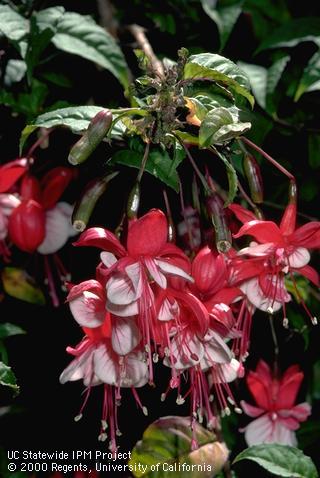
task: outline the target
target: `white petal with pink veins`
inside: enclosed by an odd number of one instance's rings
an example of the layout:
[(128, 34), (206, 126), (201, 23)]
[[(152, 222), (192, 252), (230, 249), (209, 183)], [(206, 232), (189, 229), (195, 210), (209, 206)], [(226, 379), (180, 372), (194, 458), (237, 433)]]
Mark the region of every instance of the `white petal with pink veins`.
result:
[(294, 431), (293, 431), (286, 427), (281, 424), (280, 422), (276, 421), (274, 424), (274, 430), (273, 428), (272, 439), (267, 443), (276, 443), (284, 445), (293, 446), (297, 446), (297, 440)]
[(84, 291), (82, 295), (69, 302), (70, 309), (73, 316), (80, 326), (91, 328), (99, 327), (103, 322), (105, 318), (105, 313), (104, 306), (103, 302), (100, 297), (93, 293), (89, 291)]
[(273, 438), (274, 422), (266, 415), (262, 415), (264, 416), (258, 418), (250, 423), (245, 429), (245, 438), (247, 443), (249, 447), (252, 446), (264, 443), (273, 443)]
[(131, 317), (138, 314), (139, 310), (138, 301), (135, 301), (129, 304), (122, 305), (116, 304), (111, 303), (113, 302), (107, 301), (106, 305), (106, 309), (111, 313), (119, 317)]
[(121, 376), (120, 387), (134, 387), (136, 388), (144, 386), (148, 382), (149, 376), (148, 371), (148, 367), (141, 352), (135, 353), (130, 353), (125, 359)]
[[(218, 380), (223, 383), (228, 383), (234, 381), (237, 377), (238, 379), (238, 373), (242, 366), (240, 362), (235, 359), (231, 359), (230, 363), (222, 364), (219, 366), (221, 375), (221, 379)], [(220, 378), (220, 373), (219, 376)]]
[(37, 249), (39, 253), (44, 254), (52, 254), (56, 252), (64, 246), (70, 236), (69, 231), (69, 221), (61, 210), (56, 206), (55, 207), (46, 211), (46, 223), (45, 227), (46, 231), (44, 240)]
[(154, 260), (149, 258), (145, 258), (144, 261), (149, 273), (153, 279), (162, 289), (166, 289), (167, 285), (167, 281), (165, 276), (162, 274)]
[(288, 256), (288, 263), (289, 267), (299, 268), (304, 266), (308, 264), (310, 260), (310, 254), (306, 248), (302, 247), (299, 247), (295, 249), (293, 253)]
[(136, 296), (135, 298), (139, 298), (141, 296), (143, 289), (143, 282), (142, 275), (141, 266), (139, 262), (126, 266), (125, 271), (132, 283), (133, 288), (135, 292)]
[(252, 405), (242, 400), (241, 402), (240, 400), (240, 404), (245, 414), (251, 417), (255, 418), (259, 416), (265, 412), (266, 411), (258, 407)]
[(103, 383), (111, 385), (117, 385), (118, 383), (119, 368), (118, 357), (112, 354), (111, 348), (108, 343), (102, 343), (95, 350), (93, 359), (94, 365), (94, 371), (97, 376)]
[(204, 352), (204, 348), (202, 344), (198, 338), (189, 336), (182, 338), (178, 335), (173, 338), (171, 344), (170, 353), (170, 357), (165, 357), (163, 362), (166, 366), (175, 368), (178, 370), (185, 370), (197, 364), (202, 360)]
[(108, 268), (109, 268), (117, 262), (117, 259), (115, 255), (109, 252), (104, 251), (100, 253), (100, 258), (103, 264)]
[(93, 358), (94, 348), (90, 346), (87, 350), (82, 353), (71, 362), (65, 369), (60, 376), (59, 380), (62, 385), (68, 381), (74, 381), (84, 379), (85, 385), (93, 384), (94, 377)]
[(174, 300), (172, 304), (168, 299), (164, 299), (164, 300), (160, 308), (158, 315), (158, 320), (163, 321), (168, 321), (173, 319), (177, 316), (179, 312), (179, 308), (178, 303)]
[(216, 364), (221, 364), (230, 363), (232, 358), (232, 354), (229, 348), (219, 334), (212, 332), (210, 341), (203, 342), (204, 348), (204, 354), (200, 364), (202, 370), (206, 370)]
[(110, 302), (117, 305), (127, 305), (133, 302), (138, 298), (137, 292), (133, 286), (131, 279), (127, 275), (123, 273), (117, 273), (111, 277), (108, 281), (106, 285), (107, 297)]
[(247, 281), (240, 285), (241, 290), (247, 297), (250, 302), (256, 307), (260, 310), (264, 311), (268, 311), (269, 308), (272, 308), (273, 312), (280, 310), (282, 306), (281, 302), (274, 301), (270, 298), (266, 297), (261, 289), (257, 278), (254, 278)]
[(194, 279), (182, 269), (168, 262), (156, 259), (154, 261), (164, 273), (169, 274), (175, 275), (183, 278), (191, 282), (194, 282)]
[(126, 355), (132, 351), (138, 344), (140, 340), (140, 336), (138, 327), (135, 323), (134, 319), (118, 318), (112, 321), (112, 332), (111, 341), (113, 350), (119, 355)]
[(268, 255), (274, 248), (274, 243), (270, 243), (258, 244), (256, 242), (252, 242), (249, 246), (238, 251), (237, 255), (248, 255), (256, 257), (263, 257)]

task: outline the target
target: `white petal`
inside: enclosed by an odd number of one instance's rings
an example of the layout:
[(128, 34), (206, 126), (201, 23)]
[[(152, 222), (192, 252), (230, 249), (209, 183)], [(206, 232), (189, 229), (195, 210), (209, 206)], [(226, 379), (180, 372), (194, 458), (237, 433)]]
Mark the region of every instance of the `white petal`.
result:
[(119, 364), (117, 363), (117, 359), (112, 356), (111, 348), (109, 347), (107, 343), (99, 344), (94, 353), (94, 371), (97, 376), (103, 383), (111, 385), (117, 385)]
[(239, 370), (242, 366), (240, 362), (235, 359), (231, 359), (230, 363), (225, 364), (221, 364), (219, 367), (222, 375), (220, 382), (228, 383), (234, 381), (237, 377), (238, 379), (238, 372)]
[(138, 314), (139, 310), (138, 301), (135, 301), (129, 304), (121, 305), (111, 303), (113, 302), (107, 301), (106, 305), (106, 309), (111, 313), (119, 317), (131, 317)]
[(252, 242), (249, 246), (238, 251), (237, 255), (248, 255), (256, 257), (262, 257), (267, 255), (274, 249), (274, 245), (275, 244), (271, 243), (258, 244), (254, 242)]
[(251, 303), (260, 310), (267, 311), (271, 307), (274, 313), (282, 308), (282, 302), (273, 301), (271, 298), (266, 297), (261, 289), (257, 278), (253, 278), (243, 283), (239, 287), (246, 296)]
[(88, 375), (88, 370), (90, 370), (93, 376), (93, 367), (92, 356), (94, 349), (91, 347), (86, 350), (86, 351), (82, 353), (71, 362), (64, 370), (60, 376), (59, 380), (62, 385), (68, 381), (75, 381), (81, 379), (83, 379), (85, 375)]
[(175, 336), (171, 343), (170, 355), (174, 358), (172, 362), (170, 357), (165, 357), (163, 362), (165, 366), (172, 367), (172, 366), (178, 370), (184, 370), (189, 368), (197, 364), (202, 360), (204, 352), (203, 346), (199, 339), (196, 336), (192, 337), (187, 337), (183, 340), (180, 339), (179, 336)]
[(302, 247), (299, 247), (295, 249), (293, 253), (288, 256), (288, 263), (289, 267), (299, 268), (304, 266), (308, 264), (310, 260), (310, 254), (306, 248)]
[(292, 446), (296, 446), (297, 444), (297, 440), (295, 434), (295, 432), (284, 426), (278, 421), (275, 421), (274, 425), (274, 429), (272, 435), (272, 442), (270, 441), (269, 443), (276, 443), (284, 445)]
[(100, 253), (100, 258), (103, 264), (108, 268), (109, 268), (117, 262), (117, 259), (115, 255), (109, 252), (104, 251)]
[(72, 225), (72, 216), (74, 208), (75, 207), (66, 202), (62, 201), (57, 203), (56, 207), (63, 213), (66, 218), (68, 222), (69, 233), (69, 237), (76, 236), (79, 232), (74, 229)]
[(156, 259), (154, 261), (160, 268), (164, 273), (169, 274), (175, 275), (186, 279), (187, 280), (194, 283), (194, 279), (182, 269), (168, 262)]
[(164, 300), (160, 308), (158, 315), (158, 320), (163, 321), (168, 321), (173, 319), (178, 315), (179, 311), (179, 307), (177, 302), (175, 300), (172, 304), (168, 299), (164, 299)]
[(132, 283), (133, 288), (135, 292), (136, 296), (135, 298), (137, 298), (141, 296), (143, 287), (142, 285), (142, 281), (141, 266), (139, 262), (126, 266), (125, 271), (127, 274)]
[(246, 427), (245, 432), (245, 438), (247, 443), (249, 447), (251, 446), (258, 445), (264, 443), (272, 443), (274, 424), (267, 415), (262, 415), (264, 416), (258, 418), (254, 420)]
[(119, 355), (126, 355), (132, 351), (138, 344), (140, 340), (140, 336), (138, 327), (135, 323), (134, 319), (119, 318), (114, 320), (112, 326), (112, 334), (111, 338), (112, 346), (113, 350)]
[(230, 362), (232, 357), (231, 351), (220, 335), (212, 331), (211, 334), (211, 340), (204, 342), (204, 355), (201, 361), (201, 366), (202, 370), (206, 370), (216, 364), (225, 364)]
[(112, 276), (108, 281), (106, 285), (107, 297), (110, 302), (117, 305), (127, 305), (135, 301), (138, 297), (136, 292), (130, 279), (127, 275), (122, 273), (119, 273)]
[(46, 211), (45, 239), (44, 240), (37, 249), (39, 253), (44, 254), (52, 254), (56, 252), (64, 246), (67, 241), (69, 237), (69, 221), (61, 210), (56, 206), (55, 207)]
[(162, 289), (166, 289), (167, 285), (167, 281), (165, 276), (161, 273), (154, 260), (153, 260), (149, 258), (145, 258), (145, 264), (147, 268), (149, 273), (154, 280)]
[(143, 355), (140, 351), (139, 353), (132, 353), (127, 356), (125, 360), (125, 376), (121, 377), (120, 386), (123, 387), (134, 387), (136, 388), (144, 386), (147, 382), (149, 377), (148, 372), (148, 368)]
[(100, 326), (103, 322), (105, 318), (104, 304), (102, 302), (101, 298), (95, 294), (89, 291), (84, 291), (82, 295), (69, 302), (70, 309), (73, 316), (80, 326), (88, 327), (93, 328)]

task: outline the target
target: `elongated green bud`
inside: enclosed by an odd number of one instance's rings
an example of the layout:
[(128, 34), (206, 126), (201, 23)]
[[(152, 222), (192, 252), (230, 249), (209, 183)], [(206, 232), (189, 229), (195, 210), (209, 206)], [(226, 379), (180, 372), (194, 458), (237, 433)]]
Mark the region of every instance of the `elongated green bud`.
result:
[(118, 173), (117, 171), (102, 178), (96, 179), (90, 182), (84, 192), (82, 196), (76, 205), (73, 212), (72, 221), (73, 228), (77, 231), (80, 232), (84, 231), (90, 219), (92, 213), (94, 209), (97, 202), (101, 196), (106, 190), (108, 184)]
[(138, 211), (140, 202), (140, 184), (138, 180), (133, 187), (129, 195), (127, 205), (127, 218), (130, 219), (136, 219), (138, 215)]
[(245, 154), (243, 162), (244, 171), (247, 178), (250, 190), (251, 198), (255, 203), (259, 204), (263, 202), (263, 185), (261, 173), (259, 164), (253, 156), (249, 154)]
[(215, 231), (215, 238), (216, 246), (218, 251), (223, 253), (227, 252), (230, 248), (232, 244), (232, 238), (231, 233), (229, 229), (227, 220), (226, 215), (226, 211), (222, 200), (218, 194), (214, 193), (206, 199), (206, 204), (207, 212), (211, 218)]
[(90, 122), (88, 128), (79, 140), (71, 149), (68, 157), (68, 161), (73, 165), (77, 165), (82, 163), (87, 160), (103, 139), (109, 130), (112, 122), (112, 114), (109, 110), (105, 109), (96, 114), (94, 118)]

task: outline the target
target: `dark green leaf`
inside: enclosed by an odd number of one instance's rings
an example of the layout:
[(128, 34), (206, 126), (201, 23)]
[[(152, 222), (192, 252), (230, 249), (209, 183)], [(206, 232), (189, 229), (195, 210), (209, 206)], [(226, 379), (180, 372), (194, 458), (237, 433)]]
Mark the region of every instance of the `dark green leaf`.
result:
[[(295, 101), (298, 101), (302, 94), (313, 91), (320, 90), (320, 50), (313, 55), (308, 64), (305, 68), (294, 98)], [(320, 33), (319, 38), (320, 40)]]
[[(155, 149), (150, 152), (146, 165), (145, 170), (178, 192), (179, 190), (179, 178), (176, 169), (184, 158), (184, 155), (180, 154), (176, 154), (175, 158), (172, 160), (166, 150)], [(130, 150), (122, 150), (115, 153), (112, 158), (112, 164), (120, 164), (139, 169), (141, 165), (143, 154), (144, 153)]]
[(215, 81), (230, 89), (233, 92), (246, 98), (253, 107), (254, 99), (250, 92), (250, 84), (249, 80), (243, 71), (235, 64), (230, 60), (217, 54), (205, 53), (190, 56), (184, 68), (184, 79), (193, 79), (195, 80), (201, 78)]
[(271, 473), (277, 476), (292, 478), (318, 478), (318, 474), (314, 464), (310, 458), (304, 455), (302, 451), (296, 448), (284, 445), (274, 444), (263, 444), (250, 447), (245, 450), (238, 455), (232, 463), (236, 463), (242, 460), (247, 459), (255, 462)]
[(25, 334), (26, 332), (20, 327), (14, 324), (10, 323), (4, 323), (0, 324), (0, 339), (2, 339), (7, 338), (7, 337), (16, 335)]
[(2, 362), (0, 362), (0, 385), (6, 386), (11, 388), (14, 392), (16, 394), (20, 393), (19, 392), (19, 386), (17, 385), (16, 378), (11, 368)]
[(311, 41), (320, 46), (320, 18), (314, 17), (305, 17), (301, 18), (297, 18), (290, 21), (278, 28), (265, 39), (259, 47), (257, 51), (259, 52), (266, 49), (285, 47), (293, 47), (304, 41)]
[(53, 38), (52, 41), (58, 49), (80, 56), (96, 63), (111, 72), (122, 84), (125, 88), (129, 85), (127, 65), (123, 53), (111, 35), (103, 28), (96, 24), (92, 18), (88, 16), (84, 16), (77, 13), (70, 12), (66, 12), (62, 17), (58, 23), (57, 32)]
[[(225, 462), (228, 455), (225, 445), (215, 441), (216, 439), (212, 432), (210, 432), (197, 423), (195, 425), (195, 432), (199, 446), (197, 450), (191, 452), (191, 446), (192, 434), (189, 417), (163, 417), (153, 423), (145, 430), (142, 440), (137, 443), (133, 450), (129, 463), (134, 469), (133, 473), (135, 477), (154, 478), (165, 478), (170, 474), (177, 478), (186, 478), (191, 476), (195, 478), (204, 478), (211, 477), (221, 469)], [(183, 464), (190, 466), (194, 465), (194, 469), (185, 471), (179, 469), (179, 464)], [(203, 471), (197, 471), (197, 464), (202, 464), (206, 463), (206, 469)], [(151, 466), (159, 463), (158, 471), (152, 471)], [(144, 466), (145, 471), (142, 471), (141, 467), (134, 467), (139, 463)]]
[(8, 87), (12, 86), (13, 83), (17, 83), (20, 82), (25, 75), (27, 68), (26, 62), (22, 60), (18, 60), (10, 59), (7, 64), (4, 77), (4, 85)]
[(204, 10), (207, 14), (216, 24), (219, 31), (220, 37), (220, 50), (222, 50), (227, 42), (230, 35), (242, 11), (243, 1), (237, 1), (230, 5), (223, 5), (222, 1), (217, 4), (216, 0), (201, 0), (202, 6)]
[(14, 41), (19, 41), (27, 35), (29, 31), (29, 22), (8, 5), (0, 5), (0, 30), (9, 40)]
[(251, 123), (244, 123), (237, 121), (228, 108), (220, 107), (212, 110), (208, 113), (202, 122), (199, 131), (199, 146), (203, 148), (216, 144), (221, 144), (230, 140), (244, 133), (251, 127)]
[(45, 305), (45, 298), (43, 292), (37, 286), (34, 281), (24, 270), (12, 267), (5, 267), (2, 272), (2, 276), (3, 286), (6, 293), (11, 296), (18, 299), (34, 304)]
[(41, 78), (42, 78), (55, 85), (58, 86), (65, 88), (70, 88), (72, 87), (72, 83), (69, 78), (62, 74), (53, 72), (45, 72), (41, 74)]
[(57, 30), (59, 22), (65, 13), (65, 9), (61, 6), (57, 6), (55, 7), (51, 7), (40, 11), (34, 14), (39, 31), (42, 32), (46, 30), (50, 29), (54, 35)]

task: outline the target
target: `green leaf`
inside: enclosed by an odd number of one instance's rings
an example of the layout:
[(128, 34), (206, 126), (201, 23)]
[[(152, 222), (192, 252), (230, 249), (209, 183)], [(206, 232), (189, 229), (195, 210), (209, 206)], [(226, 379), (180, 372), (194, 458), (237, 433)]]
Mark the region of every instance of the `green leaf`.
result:
[[(159, 179), (177, 192), (179, 191), (179, 177), (176, 170), (177, 168), (184, 158), (184, 154), (176, 154), (174, 159), (171, 159), (167, 151), (159, 149), (155, 149), (150, 152), (146, 165), (145, 170), (152, 175)], [(117, 152), (113, 155), (111, 163), (114, 164), (119, 164), (140, 169), (143, 154), (144, 153), (130, 150), (122, 150)]]
[(96, 24), (90, 16), (84, 16), (77, 13), (70, 12), (66, 12), (58, 22), (57, 31), (52, 40), (53, 44), (60, 50), (77, 55), (94, 62), (111, 72), (122, 84), (126, 89), (129, 83), (127, 65), (123, 53), (111, 35), (103, 28)]
[(70, 79), (66, 76), (62, 74), (54, 72), (43, 72), (45, 73), (41, 73), (41, 78), (42, 78), (55, 85), (61, 87), (66, 88), (70, 88), (72, 87), (72, 83)]
[(309, 134), (308, 139), (308, 158), (309, 164), (312, 169), (316, 169), (320, 167), (320, 134)]
[(233, 92), (246, 98), (253, 107), (254, 99), (250, 92), (250, 83), (245, 73), (234, 63), (230, 60), (220, 55), (208, 53), (203, 53), (201, 54), (190, 56), (184, 68), (184, 78), (195, 80), (201, 78), (215, 81), (231, 90)]
[(317, 51), (311, 58), (308, 64), (305, 68), (294, 98), (294, 101), (298, 101), (299, 99), (304, 93), (313, 91), (320, 90), (320, 51)]
[(20, 82), (25, 75), (27, 68), (25, 61), (21, 60), (10, 59), (7, 64), (4, 77), (4, 85), (8, 87), (12, 86), (13, 83), (17, 83)]
[(19, 393), (19, 386), (17, 385), (16, 378), (11, 368), (2, 362), (0, 362), (0, 385), (6, 386), (11, 388), (14, 391), (15, 395)]
[(235, 120), (229, 109), (222, 107), (211, 110), (202, 121), (199, 131), (199, 147), (204, 148), (216, 144), (221, 144), (230, 140), (246, 132), (251, 126), (250, 122), (243, 123)]
[(242, 11), (243, 1), (237, 1), (236, 3), (229, 5), (224, 5), (220, 1), (216, 7), (216, 0), (201, 0), (202, 6), (207, 15), (215, 22), (219, 31), (220, 37), (220, 50), (222, 50), (227, 42), (230, 35)]
[[(62, 127), (70, 128), (73, 133), (80, 133), (86, 130), (93, 117), (104, 108), (97, 106), (73, 106), (71, 107), (63, 108), (47, 112), (37, 117), (32, 124), (27, 125), (21, 133), (20, 142), (20, 152), (22, 152), (25, 142), (32, 132), (41, 127), (45, 128)], [(124, 133), (125, 129), (122, 123), (117, 118), (121, 115), (135, 115), (144, 116), (148, 113), (144, 110), (139, 108), (128, 108), (126, 109), (111, 110), (114, 116), (113, 123), (117, 122), (111, 130), (111, 137), (116, 137), (120, 136)]]
[(238, 64), (242, 70), (246, 73), (250, 81), (253, 93), (257, 102), (263, 109), (270, 110), (270, 98), (273, 97), (275, 90), (281, 78), (283, 72), (291, 56), (286, 55), (278, 60), (268, 69), (259, 65), (245, 63), (243, 62), (238, 62)]
[(25, 334), (26, 332), (20, 327), (14, 324), (10, 323), (3, 323), (1, 324), (0, 325), (0, 339), (3, 339), (12, 336), (16, 335)]
[(257, 52), (272, 48), (289, 47), (293, 47), (302, 42), (311, 41), (320, 46), (320, 18), (314, 17), (304, 17), (302, 18), (297, 18), (287, 22), (278, 28), (265, 39), (258, 48)]
[(294, 447), (276, 444), (263, 444), (250, 447), (245, 450), (238, 455), (233, 462), (233, 464), (245, 459), (247, 459), (255, 462), (271, 473), (277, 476), (292, 478), (318, 478), (318, 474), (315, 466), (311, 459), (305, 455), (304, 455), (302, 451)]
[(176, 131), (173, 131), (174, 135), (178, 137), (178, 138), (186, 144), (197, 145), (199, 145), (199, 141), (198, 137), (195, 136), (183, 131), (178, 130), (174, 130)]
[[(177, 478), (186, 478), (191, 476), (195, 478), (202, 478), (211, 477), (221, 469), (227, 458), (228, 454), (226, 448), (223, 444), (216, 442), (216, 438), (212, 432), (210, 432), (197, 423), (195, 425), (195, 432), (199, 446), (197, 450), (191, 451), (192, 434), (189, 417), (180, 417), (171, 416), (161, 418), (153, 423), (145, 430), (142, 440), (137, 443), (133, 450), (129, 463), (132, 467), (134, 476), (138, 478), (165, 478), (170, 474)], [(197, 465), (202, 465), (206, 463), (206, 469), (203, 471), (197, 471)], [(179, 464), (184, 464), (190, 466), (189, 470), (179, 469)], [(159, 464), (158, 471), (152, 471), (151, 466)], [(137, 463), (144, 466), (138, 468)], [(194, 465), (193, 471), (190, 470), (192, 465)]]
[(55, 6), (57, 7), (52, 7), (42, 10), (38, 12), (33, 15), (36, 19), (36, 23), (40, 32), (47, 30), (51, 30), (54, 35), (57, 30), (59, 22), (65, 13), (64, 7), (60, 6)]
[[(319, 360), (314, 364), (313, 369), (313, 392), (312, 394), (314, 399), (320, 400), (320, 360)], [(320, 422), (319, 425), (320, 427)]]
[(27, 35), (29, 31), (29, 22), (8, 5), (0, 5), (0, 30), (9, 40), (14, 41), (19, 41)]
[(18, 299), (31, 303), (41, 305), (45, 305), (45, 298), (43, 293), (40, 288), (38, 288), (34, 281), (24, 270), (12, 267), (5, 267), (2, 272), (2, 276), (3, 286), (6, 293), (11, 296)]

